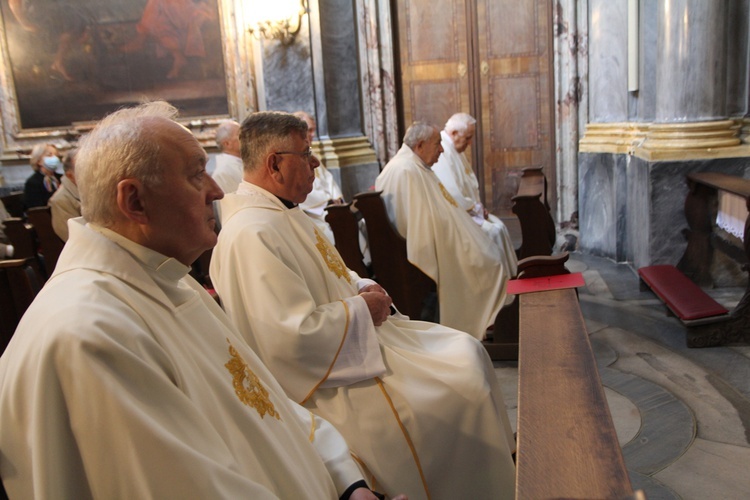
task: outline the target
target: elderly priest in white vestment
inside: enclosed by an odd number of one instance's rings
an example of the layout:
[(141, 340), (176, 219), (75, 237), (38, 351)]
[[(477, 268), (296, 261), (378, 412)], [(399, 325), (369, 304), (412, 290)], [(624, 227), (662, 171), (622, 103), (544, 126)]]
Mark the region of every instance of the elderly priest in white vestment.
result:
[(517, 256), (509, 233), (503, 222), (497, 217), (486, 210), (481, 202), (478, 180), (465, 154), (466, 149), (470, 146), (476, 130), (476, 120), (470, 115), (466, 113), (456, 113), (450, 117), (441, 133), (441, 145), (444, 151), (432, 167), (433, 170), (449, 193), (460, 207), (468, 212), (474, 222), (478, 224), (493, 241), (500, 247), (506, 269), (511, 276), (515, 276), (517, 269)]
[[(330, 171), (321, 163), (315, 170), (315, 178), (312, 189), (304, 201), (300, 204), (300, 208), (311, 217), (319, 230), (323, 231), (330, 241), (334, 242), (334, 233), (325, 219), (326, 213), (326, 208), (331, 204), (338, 204), (343, 203), (343, 194), (338, 184)], [(314, 118), (309, 114), (303, 111), (296, 111), (294, 115), (306, 122), (309, 143), (312, 144), (316, 131), (316, 123)]]
[(54, 273), (25, 314), (0, 361), (0, 476), (10, 498), (175, 498), (230, 499), (249, 498), (374, 499), (340, 434), (328, 423), (288, 399), (279, 385), (216, 303), (188, 274), (190, 263), (216, 242), (212, 204), (223, 193), (205, 171), (206, 154), (191, 133), (173, 120), (177, 110), (162, 101), (118, 111), (103, 120), (81, 143), (76, 168), (84, 218), (70, 220), (70, 235)]
[(436, 282), (438, 291), (440, 323), (469, 333), (479, 339), (484, 338), (487, 328), (492, 325), (499, 311), (506, 304), (506, 285), (511, 274), (502, 251), (458, 204), (442, 184), (431, 168), (443, 151), (439, 131), (431, 125), (417, 122), (407, 129), (402, 146), (376, 179), (375, 188), (382, 191), (388, 215), (398, 231), (407, 241), (407, 259)]
[(292, 399), (334, 424), (346, 439), (366, 476), (386, 494), (402, 491), (411, 499), (512, 498), (514, 493), (513, 437), (493, 367), (481, 343), (467, 334), (437, 324), (415, 321), (390, 310), (391, 300), (380, 286), (348, 270), (336, 250), (299, 207), (312, 187), (317, 160), (310, 149), (304, 122), (288, 113), (253, 113), (243, 122), (240, 135), (246, 177), (237, 192), (222, 199), (225, 221), (211, 263), (211, 278), (231, 318)]
[(232, 193), (236, 191), (239, 184), (242, 180), (243, 172), (242, 162), (240, 157), (239, 134), (239, 123), (232, 120), (224, 120), (217, 127), (215, 134), (215, 142), (220, 152), (215, 158), (216, 165), (212, 175), (214, 180), (224, 193)]

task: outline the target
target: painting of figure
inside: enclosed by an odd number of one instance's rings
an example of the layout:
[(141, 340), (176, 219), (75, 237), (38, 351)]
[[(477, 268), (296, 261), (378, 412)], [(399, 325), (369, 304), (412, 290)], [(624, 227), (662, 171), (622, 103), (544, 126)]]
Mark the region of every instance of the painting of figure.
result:
[(2, 24), (21, 129), (58, 128), (98, 119), (115, 109), (147, 99), (162, 99), (170, 101), (179, 108), (182, 116), (192, 117), (226, 115), (228, 109), (218, 0), (2, 0)]

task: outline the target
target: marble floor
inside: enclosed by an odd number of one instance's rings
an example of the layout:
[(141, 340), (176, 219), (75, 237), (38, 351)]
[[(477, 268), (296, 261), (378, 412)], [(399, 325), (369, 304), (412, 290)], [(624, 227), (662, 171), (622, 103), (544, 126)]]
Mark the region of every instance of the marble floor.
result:
[[(573, 272), (583, 272), (587, 286), (579, 290), (580, 304), (598, 363), (600, 373), (633, 487), (644, 491), (648, 499), (731, 499), (750, 498), (750, 346), (742, 346), (690, 349), (686, 347), (684, 327), (675, 318), (667, 316), (663, 304), (649, 291), (640, 291), (637, 276), (631, 267), (605, 259), (573, 253), (567, 267)], [(512, 424), (516, 421), (518, 371), (516, 362), (495, 362), (496, 374), (501, 383)], [(711, 296), (728, 308), (734, 307), (744, 291), (741, 287), (709, 290)]]

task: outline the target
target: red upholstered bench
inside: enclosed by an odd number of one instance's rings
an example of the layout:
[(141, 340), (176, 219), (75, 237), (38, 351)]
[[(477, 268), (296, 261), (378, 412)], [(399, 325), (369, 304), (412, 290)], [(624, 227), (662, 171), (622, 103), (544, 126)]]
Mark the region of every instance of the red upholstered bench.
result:
[(682, 322), (688, 326), (724, 320), (729, 318), (728, 310), (708, 295), (697, 285), (675, 267), (671, 265), (655, 265), (641, 268), (637, 271), (641, 279), (667, 306)]

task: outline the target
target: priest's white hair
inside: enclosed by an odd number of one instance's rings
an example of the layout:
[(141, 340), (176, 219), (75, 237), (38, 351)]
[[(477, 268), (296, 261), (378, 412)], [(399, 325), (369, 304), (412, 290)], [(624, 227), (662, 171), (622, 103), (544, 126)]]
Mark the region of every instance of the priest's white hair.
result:
[(470, 115), (466, 113), (460, 112), (462, 113), (456, 113), (449, 118), (445, 125), (445, 131), (450, 132), (454, 131), (457, 132), (462, 133), (466, 132), (469, 126), (476, 124), (476, 119)]
[(418, 121), (413, 123), (407, 130), (404, 137), (403, 142), (412, 149), (415, 149), (419, 143), (430, 139), (437, 129), (433, 125), (423, 122)]
[(223, 120), (217, 127), (215, 133), (215, 141), (218, 148), (222, 151), (224, 151), (224, 141), (231, 139), (234, 135), (238, 135), (240, 124), (233, 120)]
[(159, 119), (174, 120), (178, 113), (175, 107), (164, 101), (155, 101), (133, 107), (120, 109), (104, 118), (80, 141), (78, 153), (76, 157), (76, 179), (81, 200), (82, 214), (87, 221), (109, 227), (116, 221), (117, 207), (116, 200), (118, 182), (127, 178), (137, 179), (147, 186), (158, 186), (162, 181), (163, 166), (160, 160), (161, 143), (152, 126)]

